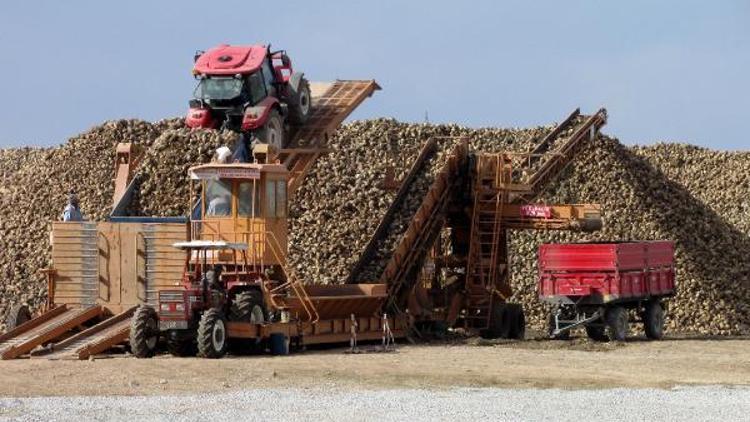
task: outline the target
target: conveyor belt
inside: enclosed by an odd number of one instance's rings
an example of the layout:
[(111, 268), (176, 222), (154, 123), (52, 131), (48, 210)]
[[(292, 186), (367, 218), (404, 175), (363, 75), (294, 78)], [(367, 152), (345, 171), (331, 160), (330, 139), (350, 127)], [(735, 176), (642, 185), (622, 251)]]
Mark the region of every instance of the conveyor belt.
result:
[(28, 353), (36, 347), (57, 339), (77, 327), (103, 314), (103, 308), (98, 305), (82, 308), (70, 308), (65, 305), (61, 305), (19, 326), (0, 337), (0, 359), (12, 359)]
[(281, 150), (277, 158), (288, 168), (290, 172), (288, 193), (293, 194), (301, 184), (303, 180), (318, 157), (326, 151), (325, 147), (329, 139), (347, 117), (367, 98), (380, 88), (374, 80), (359, 81), (353, 80), (338, 80), (330, 84), (321, 84), (313, 85), (322, 94), (316, 95), (313, 89), (312, 108), (311, 115), (306, 124), (295, 133), (288, 149)]

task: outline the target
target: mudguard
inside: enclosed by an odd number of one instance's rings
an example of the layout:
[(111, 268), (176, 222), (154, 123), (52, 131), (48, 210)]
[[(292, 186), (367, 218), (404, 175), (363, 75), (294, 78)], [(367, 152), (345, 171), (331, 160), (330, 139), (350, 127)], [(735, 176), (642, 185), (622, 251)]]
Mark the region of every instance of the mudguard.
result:
[(276, 106), (279, 102), (277, 98), (269, 96), (262, 100), (261, 102), (254, 106), (246, 108), (243, 118), (242, 125), (242, 130), (251, 130), (256, 129), (264, 125), (270, 113)]
[(294, 72), (290, 77), (288, 82), (289, 86), (291, 89), (292, 93), (296, 93), (298, 88), (299, 88), (300, 83), (304, 76), (304, 72)]

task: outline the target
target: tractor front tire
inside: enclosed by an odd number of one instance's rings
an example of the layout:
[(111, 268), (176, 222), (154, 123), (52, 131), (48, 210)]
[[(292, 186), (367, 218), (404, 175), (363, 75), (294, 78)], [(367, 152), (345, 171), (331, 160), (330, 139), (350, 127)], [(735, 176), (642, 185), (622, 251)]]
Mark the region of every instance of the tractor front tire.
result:
[(311, 92), (309, 82), (304, 78), (302, 78), (296, 91), (291, 97), (288, 104), (289, 108), (289, 115), (290, 123), (296, 126), (301, 126), (307, 122), (311, 113), (312, 106), (311, 101)]
[(227, 329), (226, 320), (222, 312), (217, 309), (213, 308), (204, 312), (199, 323), (197, 336), (198, 350), (199, 356), (211, 359), (221, 358), (226, 354), (228, 347)]
[(629, 325), (629, 318), (627, 309), (621, 306), (617, 306), (607, 310), (605, 317), (606, 319), (606, 333), (609, 340), (614, 341), (624, 341), (628, 333)]
[(269, 115), (265, 123), (261, 129), (257, 131), (256, 136), (259, 143), (271, 145), (278, 149), (281, 149), (285, 147), (285, 137), (284, 122), (281, 116), (277, 110), (272, 110)]
[(159, 335), (159, 330), (158, 317), (156, 312), (152, 307), (145, 305), (141, 305), (136, 310), (131, 320), (131, 325), (129, 337), (130, 348), (134, 356), (138, 358), (148, 358), (155, 356)]
[(6, 316), (5, 323), (5, 328), (6, 332), (12, 330), (31, 319), (31, 314), (29, 310), (28, 306), (22, 304), (12, 305)]
[(645, 334), (646, 334), (647, 338), (654, 340), (659, 340), (663, 338), (664, 332), (664, 311), (660, 301), (656, 300), (647, 303), (643, 317)]

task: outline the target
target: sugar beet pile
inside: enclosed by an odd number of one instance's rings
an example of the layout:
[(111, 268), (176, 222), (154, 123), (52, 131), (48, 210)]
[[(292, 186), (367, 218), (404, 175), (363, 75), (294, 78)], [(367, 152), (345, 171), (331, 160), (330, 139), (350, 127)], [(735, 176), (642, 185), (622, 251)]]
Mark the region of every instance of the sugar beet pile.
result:
[[(681, 144), (661, 144), (645, 147), (626, 147), (603, 135), (589, 145), (556, 182), (549, 186), (541, 199), (551, 202), (600, 202), (605, 210), (605, 229), (590, 235), (556, 232), (514, 232), (511, 236), (511, 272), (517, 300), (524, 304), (532, 325), (540, 328), (546, 311), (535, 296), (536, 249), (541, 242), (605, 239), (674, 239), (677, 243), (679, 294), (670, 306), (668, 326), (674, 330), (711, 334), (750, 333), (750, 261), (745, 257), (750, 243), (750, 153), (719, 152)], [(185, 215), (188, 202), (186, 170), (191, 164), (208, 161), (217, 146), (232, 143), (233, 135), (204, 130), (191, 132), (175, 119), (152, 123), (130, 120), (108, 122), (73, 138), (60, 147), (45, 149), (19, 148), (0, 151), (0, 316), (11, 303), (25, 302), (37, 308), (46, 297), (46, 283), (37, 270), (49, 265), (49, 221), (59, 219), (68, 189), (77, 190), (86, 219), (102, 220), (111, 208), (114, 149), (117, 142), (126, 141), (143, 143), (147, 151), (139, 169), (143, 178), (131, 212), (147, 215)], [(454, 125), (407, 124), (381, 119), (349, 123), (329, 142), (332, 152), (317, 161), (290, 208), (290, 260), (299, 276), (321, 283), (342, 283), (395, 195), (382, 185), (387, 166), (394, 166), (398, 176), (405, 174), (427, 138), (434, 135), (469, 135), (475, 150), (527, 150), (530, 138), (543, 136), (550, 127), (523, 129), (469, 129)], [(392, 225), (390, 235), (361, 279), (378, 273), (421, 200), (451, 143), (444, 142), (442, 151), (419, 177)]]

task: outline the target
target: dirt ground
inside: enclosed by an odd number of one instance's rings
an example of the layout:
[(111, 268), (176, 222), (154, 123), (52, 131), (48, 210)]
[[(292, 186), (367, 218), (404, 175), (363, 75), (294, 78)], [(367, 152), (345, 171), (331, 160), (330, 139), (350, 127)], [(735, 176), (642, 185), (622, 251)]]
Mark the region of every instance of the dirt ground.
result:
[(228, 357), (218, 360), (179, 358), (163, 355), (150, 359), (136, 359), (121, 354), (87, 361), (49, 361), (41, 359), (23, 359), (0, 362), (0, 396), (94, 395), (136, 395), (169, 394), (274, 387), (326, 387), (381, 388), (404, 387), (418, 388), (471, 387), (559, 388), (578, 389), (621, 387), (646, 387), (667, 388), (677, 385), (750, 385), (750, 338), (716, 339), (697, 339), (682, 337), (656, 342), (634, 340), (617, 344), (593, 343), (584, 339), (565, 341), (538, 340), (489, 342), (474, 340), (400, 346), (396, 352), (350, 354), (341, 348), (308, 351), (283, 357), (260, 356)]

